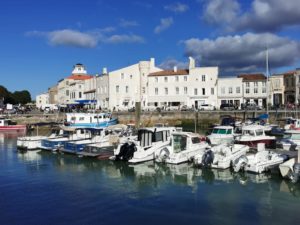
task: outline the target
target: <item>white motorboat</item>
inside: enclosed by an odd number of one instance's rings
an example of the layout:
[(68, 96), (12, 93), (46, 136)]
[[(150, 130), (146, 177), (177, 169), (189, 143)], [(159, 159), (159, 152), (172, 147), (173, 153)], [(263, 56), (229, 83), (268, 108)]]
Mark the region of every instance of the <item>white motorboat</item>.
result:
[(292, 158), (285, 162), (279, 165), (280, 172), (283, 178), (285, 178), (289, 179), (294, 183), (295, 183), (299, 180), (300, 176), (300, 152), (298, 149), (298, 157), (296, 158)]
[(143, 128), (138, 130), (138, 140), (130, 139), (123, 143), (119, 144), (117, 148), (114, 152), (114, 156), (109, 159), (116, 160), (120, 160), (127, 161), (130, 163), (139, 163), (155, 159), (154, 158), (154, 152), (158, 149), (162, 149), (170, 144), (170, 134), (176, 131), (176, 127), (152, 127), (150, 128)]
[(52, 135), (46, 136), (42, 136), (38, 135), (36, 136), (32, 136), (18, 137), (17, 140), (17, 148), (20, 150), (33, 150), (40, 149), (41, 147), (42, 140), (48, 139), (52, 139), (60, 137), (64, 136), (63, 135), (63, 130), (54, 130), (56, 131), (50, 134)]
[(171, 135), (171, 141), (170, 145), (166, 146), (163, 148), (158, 148), (154, 153), (156, 162), (163, 162), (173, 164), (178, 164), (190, 161), (198, 154), (206, 149), (206, 148), (210, 146), (205, 142), (204, 143), (204, 138), (197, 134), (188, 132), (176, 132)]
[(296, 119), (291, 117), (290, 117), (286, 118), (286, 119), (284, 127), (285, 130), (300, 130), (300, 119)]
[(279, 146), (283, 148), (282, 149), (289, 151), (290, 150), (299, 150), (300, 148), (300, 130), (288, 130), (284, 132), (284, 136), (283, 137), (279, 142)]
[(238, 172), (242, 170), (249, 172), (258, 173), (262, 173), (267, 171), (273, 168), (277, 167), (282, 163), (288, 159), (288, 156), (286, 155), (276, 153), (269, 150), (265, 150), (264, 145), (260, 144), (257, 150), (258, 150), (257, 153), (244, 156), (242, 156), (234, 161), (233, 163), (233, 167), (235, 172)]
[(234, 142), (235, 133), (234, 132), (234, 127), (230, 126), (215, 126), (213, 129), (211, 134), (207, 136), (208, 139), (210, 144), (212, 145), (227, 144), (227, 143), (229, 144)]
[(260, 143), (264, 143), (266, 147), (271, 148), (275, 148), (276, 146), (276, 137), (272, 136), (269, 136), (265, 134), (264, 127), (259, 125), (250, 125), (246, 126), (243, 126), (242, 129), (242, 135), (236, 137), (235, 139), (235, 143), (240, 144), (247, 145), (251, 148), (257, 148), (257, 145)]
[(228, 144), (224, 144), (216, 146), (215, 146), (195, 156), (194, 161), (195, 165), (199, 165), (199, 166), (215, 168), (222, 169), (226, 169), (230, 167), (235, 160), (242, 156), (244, 156), (247, 154), (245, 153), (249, 151), (249, 146), (237, 144), (227, 145)]

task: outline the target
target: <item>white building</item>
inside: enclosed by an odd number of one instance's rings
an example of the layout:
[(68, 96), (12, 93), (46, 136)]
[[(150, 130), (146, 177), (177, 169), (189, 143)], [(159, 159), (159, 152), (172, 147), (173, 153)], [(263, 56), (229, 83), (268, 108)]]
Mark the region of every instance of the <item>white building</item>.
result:
[(62, 105), (79, 104), (83, 103), (85, 99), (84, 91), (85, 81), (92, 78), (92, 76), (88, 75), (83, 65), (81, 64), (76, 64), (73, 69), (72, 74), (68, 77), (59, 81), (57, 87), (57, 98), (58, 104)]
[(40, 109), (44, 109), (45, 107), (45, 106), (49, 105), (49, 94), (47, 93), (43, 93), (41, 94), (36, 96), (36, 107)]
[(141, 107), (146, 107), (148, 103), (148, 74), (155, 72), (161, 71), (161, 69), (155, 67), (155, 60), (156, 59), (152, 58), (148, 61), (141, 61), (136, 64), (117, 70), (109, 72), (109, 109), (115, 109), (113, 108), (119, 109), (130, 108), (135, 106), (135, 102), (141, 102)]
[(284, 75), (282, 74), (275, 74), (269, 77), (270, 90), (269, 88), (270, 93), (268, 102), (273, 105), (279, 106), (284, 104), (284, 93), (285, 89), (284, 84)]
[(94, 76), (90, 79), (85, 80), (84, 85), (84, 92), (86, 100), (96, 107), (97, 109), (101, 108), (102, 109), (108, 108), (109, 106), (109, 81), (107, 71), (106, 67), (105, 69), (104, 67), (102, 73), (103, 74)]
[(219, 108), (221, 104), (230, 103), (239, 108), (241, 107), (241, 103), (243, 103), (243, 78), (233, 77), (228, 77), (224, 78), (219, 78), (218, 81), (218, 104), (217, 108)]
[(166, 70), (150, 73), (148, 77), (148, 101), (149, 105), (158, 106), (173, 106), (186, 105), (190, 107), (198, 108), (198, 106), (205, 103), (210, 104), (217, 106), (217, 87), (218, 71), (218, 67), (195, 67), (195, 60), (189, 56), (189, 68), (185, 70), (178, 70), (176, 66), (173, 70)]
[(242, 74), (237, 76), (239, 77), (237, 78), (243, 78), (243, 96), (244, 102), (245, 104), (254, 103), (260, 106), (265, 107), (266, 107), (267, 91), (267, 78), (262, 74)]

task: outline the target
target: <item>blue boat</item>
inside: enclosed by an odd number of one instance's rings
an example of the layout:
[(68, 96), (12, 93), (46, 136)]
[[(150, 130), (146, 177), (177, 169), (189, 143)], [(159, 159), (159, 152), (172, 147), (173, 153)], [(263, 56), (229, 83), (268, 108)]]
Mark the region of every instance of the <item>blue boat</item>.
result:
[(67, 116), (66, 125), (70, 126), (71, 127), (75, 127), (94, 128), (105, 128), (109, 126), (118, 124), (118, 119), (116, 118), (112, 118), (112, 115), (109, 113), (67, 113), (66, 116)]
[(62, 137), (52, 139), (54, 138), (51, 138), (42, 140), (41, 144), (41, 148), (42, 150), (55, 151), (59, 150), (60, 148), (64, 146), (64, 143), (72, 141), (78, 141), (91, 139), (92, 135), (90, 130), (81, 128), (70, 128), (72, 127), (66, 128), (67, 127), (63, 128), (67, 131), (65, 135)]

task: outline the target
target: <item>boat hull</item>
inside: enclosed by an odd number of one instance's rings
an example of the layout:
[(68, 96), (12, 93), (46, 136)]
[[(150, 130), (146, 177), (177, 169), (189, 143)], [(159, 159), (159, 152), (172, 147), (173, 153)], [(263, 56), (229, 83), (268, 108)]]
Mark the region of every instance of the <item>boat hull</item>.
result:
[(25, 132), (26, 130), (26, 125), (9, 125), (7, 126), (0, 126), (0, 131), (21, 131)]
[(240, 144), (249, 146), (251, 148), (257, 148), (257, 145), (261, 143), (264, 143), (266, 148), (276, 148), (276, 140), (274, 139), (263, 139), (261, 140), (239, 140), (235, 142), (238, 144)]

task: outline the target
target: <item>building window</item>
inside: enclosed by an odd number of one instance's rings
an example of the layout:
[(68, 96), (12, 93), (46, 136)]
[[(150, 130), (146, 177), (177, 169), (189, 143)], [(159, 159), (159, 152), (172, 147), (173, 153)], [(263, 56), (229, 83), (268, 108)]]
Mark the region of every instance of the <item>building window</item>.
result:
[(81, 89), (81, 85), (79, 85), (79, 89)]
[(266, 87), (263, 87), (262, 89), (262, 93), (266, 93)]
[(165, 88), (165, 95), (168, 95), (168, 88)]
[(214, 88), (211, 88), (211, 95), (214, 95)]
[(155, 88), (155, 95), (158, 95), (158, 88)]
[(225, 87), (222, 87), (221, 90), (221, 94), (225, 94)]
[(257, 87), (258, 86), (258, 82), (254, 82), (254, 86)]
[(248, 88), (246, 88), (246, 94), (249, 94), (250, 93), (250, 89)]
[(205, 88), (202, 88), (202, 95), (205, 95)]
[(233, 90), (232, 87), (229, 87), (229, 92), (228, 90), (229, 94), (232, 94)]
[(254, 89), (254, 93), (258, 93), (258, 88), (256, 86)]
[(116, 93), (119, 93), (119, 85), (117, 85), (116, 88)]
[(184, 81), (187, 81), (187, 76), (184, 76)]
[(124, 79), (124, 73), (121, 73), (121, 79)]
[(66, 85), (69, 85), (69, 81), (66, 81)]
[(246, 87), (250, 87), (250, 83), (248, 82), (246, 82)]
[(129, 86), (126, 86), (125, 90), (127, 94), (129, 91)]
[(176, 87), (176, 93), (178, 96), (179, 92), (179, 87)]
[[(266, 86), (266, 82), (262, 82), (262, 86), (265, 87)], [(277, 81), (279, 80), (275, 80)], [(276, 82), (276, 83), (277, 83), (278, 82)]]
[(175, 78), (176, 83), (177, 82), (179, 81), (179, 77), (177, 75)]
[(205, 75), (202, 75), (202, 81), (205, 82)]
[(82, 98), (82, 92), (79, 92), (79, 98)]
[(69, 90), (66, 90), (66, 96), (69, 96)]
[(158, 80), (158, 77), (155, 77), (155, 81), (157, 84)]
[(145, 94), (145, 87), (142, 87), (142, 93)]
[(194, 90), (194, 95), (198, 95), (198, 89), (196, 87)]
[(188, 88), (186, 87), (184, 87), (184, 94), (187, 94), (188, 90)]
[(236, 87), (236, 93), (239, 94), (240, 92), (240, 87)]
[(167, 82), (168, 82), (168, 77), (164, 77), (164, 81)]
[(133, 75), (130, 75), (130, 79), (132, 79)]

